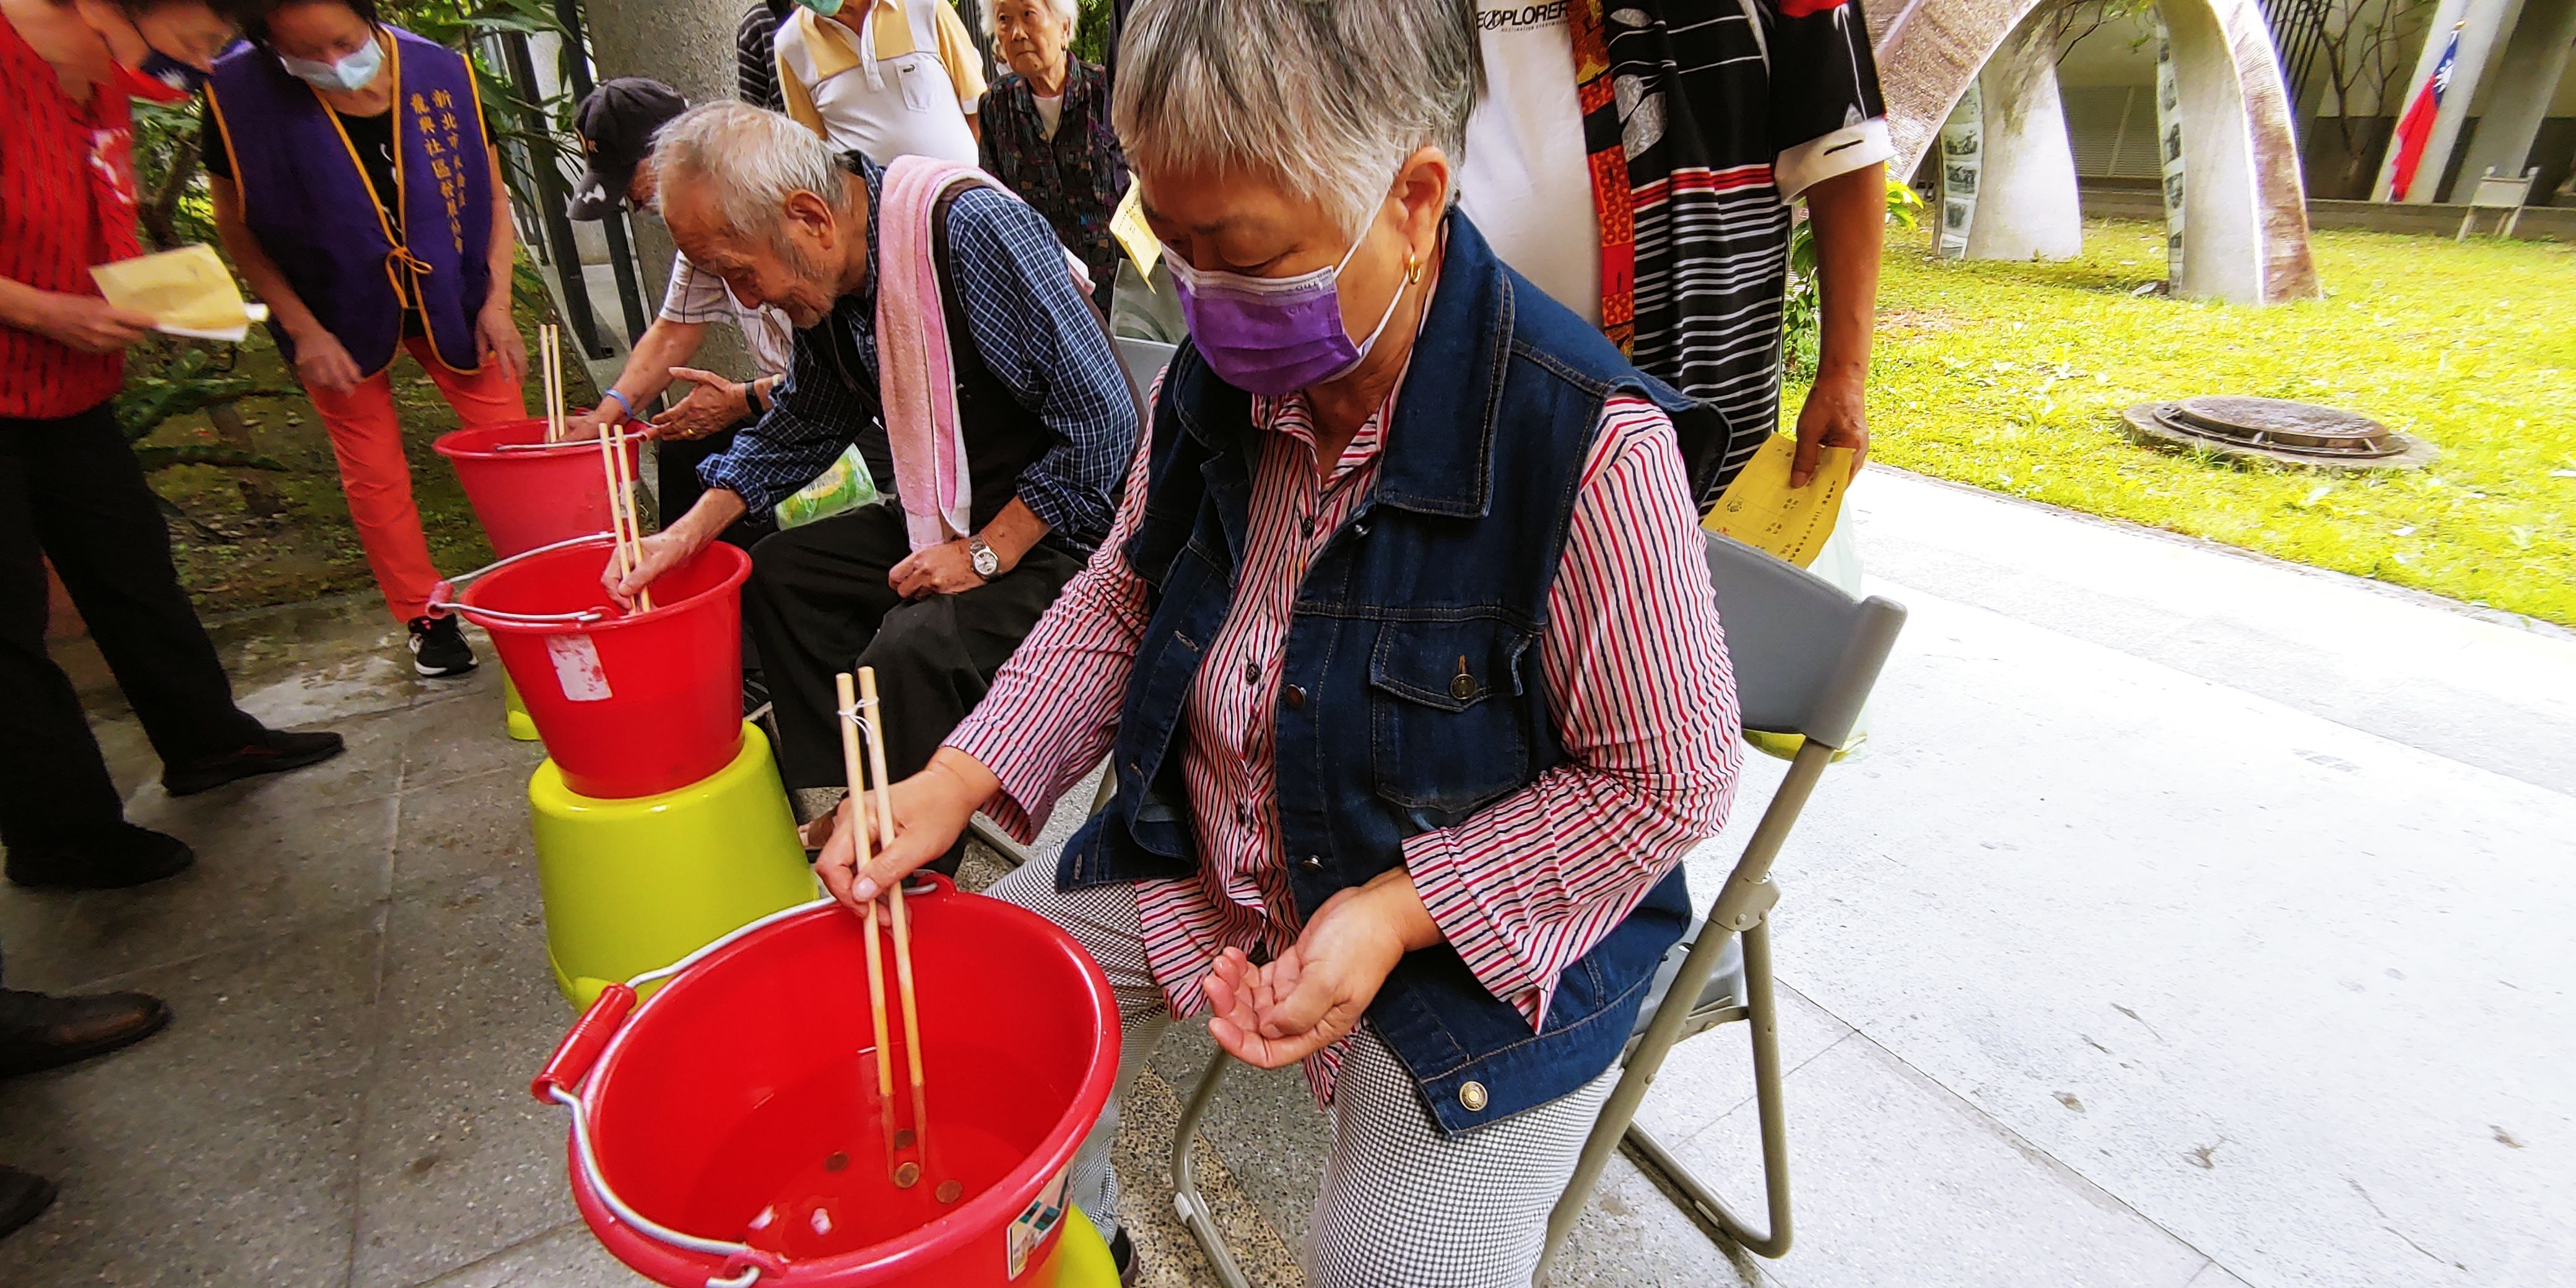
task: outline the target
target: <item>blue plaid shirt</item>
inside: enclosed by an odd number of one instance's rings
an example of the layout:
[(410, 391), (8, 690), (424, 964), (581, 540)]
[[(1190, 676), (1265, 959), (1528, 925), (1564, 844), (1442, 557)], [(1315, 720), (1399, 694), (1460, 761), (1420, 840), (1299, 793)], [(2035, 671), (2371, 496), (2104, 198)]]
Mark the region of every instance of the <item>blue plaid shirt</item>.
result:
[[(1049, 541), (1086, 551), (1106, 537), (1135, 442), (1138, 416), (1111, 342), (1071, 279), (1063, 249), (1043, 215), (1006, 191), (981, 185), (966, 189), (951, 203), (947, 229), (950, 270), (976, 351), (995, 376), (1057, 440), (1018, 480), (1017, 497), (1050, 528)], [(875, 323), (879, 210), (883, 170), (858, 153), (843, 158), (867, 183), (869, 272), (863, 288), (840, 299), (820, 325), (796, 332), (789, 374), (770, 412), (738, 433), (728, 451), (700, 463), (705, 486), (733, 490), (755, 511), (768, 508), (813, 480), (853, 443), (870, 461), (881, 491), (894, 491), (879, 408)]]

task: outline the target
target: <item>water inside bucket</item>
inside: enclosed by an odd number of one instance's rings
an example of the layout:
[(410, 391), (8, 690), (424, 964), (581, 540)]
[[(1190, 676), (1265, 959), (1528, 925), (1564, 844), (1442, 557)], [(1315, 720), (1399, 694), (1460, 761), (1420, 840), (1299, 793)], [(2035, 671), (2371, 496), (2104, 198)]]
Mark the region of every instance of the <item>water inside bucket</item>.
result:
[[(1046, 1126), (961, 1097), (941, 1098), (939, 1081), (931, 1080), (929, 1162), (916, 1185), (898, 1188), (889, 1177), (872, 1046), (823, 1065), (760, 1104), (725, 1136), (685, 1204), (686, 1227), (706, 1235), (737, 1239), (796, 1260), (831, 1256), (894, 1239), (957, 1210), (1007, 1176), (1042, 1141)], [(942, 1054), (986, 1071), (990, 1086), (1034, 1085), (1035, 1071), (1006, 1047), (983, 1045)], [(896, 1097), (909, 1126), (909, 1093), (898, 1058)], [(953, 1201), (939, 1202), (937, 1190), (951, 1180), (961, 1188)]]

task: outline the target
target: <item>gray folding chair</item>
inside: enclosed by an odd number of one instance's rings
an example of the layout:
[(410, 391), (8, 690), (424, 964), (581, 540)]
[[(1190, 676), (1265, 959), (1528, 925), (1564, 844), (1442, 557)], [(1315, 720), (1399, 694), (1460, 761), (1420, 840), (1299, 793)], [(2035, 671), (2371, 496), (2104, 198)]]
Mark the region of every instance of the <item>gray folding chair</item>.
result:
[[(1843, 747), (1903, 625), (1905, 609), (1879, 596), (1855, 601), (1819, 577), (1730, 539), (1709, 535), (1706, 552), (1747, 730), (1802, 735), (1805, 740), (1706, 918), (1697, 921), (1660, 967), (1626, 1049), (1622, 1074), (1583, 1148), (1574, 1174), (1551, 1216), (1536, 1282), (1545, 1283), (1554, 1256), (1583, 1210), (1613, 1151), (1624, 1141), (1640, 1165), (1657, 1173), (1727, 1237), (1768, 1258), (1786, 1254), (1791, 1236), (1785, 1126), (1767, 916), (1778, 897), (1769, 869), (1828, 762)], [(1667, 1052), (1681, 1039), (1734, 1020), (1749, 1020), (1768, 1205), (1767, 1233), (1741, 1221), (1633, 1119)], [(1176, 1129), (1171, 1167), (1175, 1208), (1226, 1288), (1249, 1288), (1197, 1186), (1190, 1148), (1232, 1058), (1219, 1051), (1195, 1087)]]
[[(1137, 406), (1145, 407), (1145, 395), (1175, 350), (1172, 344), (1115, 336), (1113, 340), (1123, 367), (1136, 393)], [(979, 841), (991, 848), (1013, 867), (1024, 865), (1030, 858), (1029, 852), (987, 817), (979, 813), (969, 819), (969, 832)], [(1091, 807), (1091, 812), (1098, 812), (1115, 790), (1115, 775), (1104, 775)]]

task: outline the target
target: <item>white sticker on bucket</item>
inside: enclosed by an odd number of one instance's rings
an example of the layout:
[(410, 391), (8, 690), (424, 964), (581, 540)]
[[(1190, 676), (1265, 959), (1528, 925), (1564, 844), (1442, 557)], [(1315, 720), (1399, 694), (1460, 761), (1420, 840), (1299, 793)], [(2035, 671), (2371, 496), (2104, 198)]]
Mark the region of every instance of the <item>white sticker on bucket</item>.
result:
[(561, 690), (568, 701), (589, 702), (606, 700), (613, 696), (595, 645), (586, 634), (547, 636), (548, 649)]
[(1029, 1266), (1032, 1254), (1060, 1224), (1067, 1204), (1069, 1169), (1060, 1171), (1023, 1210), (1007, 1230), (1006, 1257), (1008, 1277), (1013, 1280), (1019, 1279)]

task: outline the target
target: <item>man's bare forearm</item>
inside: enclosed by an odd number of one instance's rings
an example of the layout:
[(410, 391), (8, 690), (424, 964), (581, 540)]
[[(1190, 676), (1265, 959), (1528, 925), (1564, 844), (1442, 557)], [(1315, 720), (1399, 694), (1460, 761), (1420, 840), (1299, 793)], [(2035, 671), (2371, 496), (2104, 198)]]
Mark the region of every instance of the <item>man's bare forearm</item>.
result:
[(1868, 372), (1885, 220), (1886, 188), (1883, 163), (1874, 163), (1813, 184), (1805, 195), (1817, 249), (1820, 305), (1819, 378), (1865, 379)]

